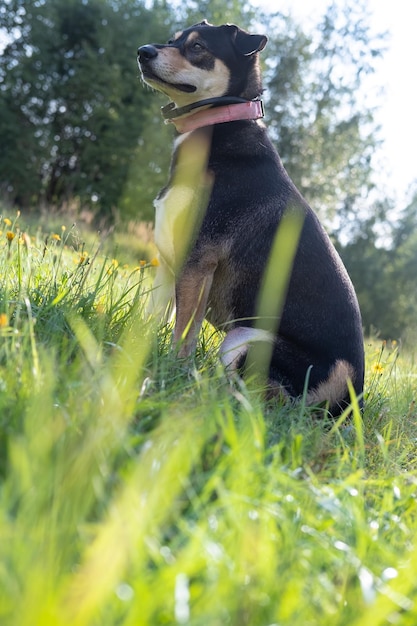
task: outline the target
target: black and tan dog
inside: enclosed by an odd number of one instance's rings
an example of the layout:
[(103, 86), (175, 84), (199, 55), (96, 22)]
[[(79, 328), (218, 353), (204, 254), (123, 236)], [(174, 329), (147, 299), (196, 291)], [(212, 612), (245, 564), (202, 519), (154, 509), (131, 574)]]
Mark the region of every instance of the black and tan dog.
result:
[[(165, 119), (175, 125), (177, 132), (169, 182), (156, 201), (155, 240), (161, 255), (153, 296), (153, 309), (163, 313), (175, 290), (176, 319), (174, 337), (181, 357), (192, 355), (201, 325), (205, 317), (216, 327), (227, 332), (220, 351), (223, 363), (232, 370), (243, 365), (249, 347), (253, 342), (266, 341), (270, 345), (269, 380), (271, 387), (290, 397), (299, 397), (307, 387), (307, 404), (327, 403), (332, 414), (336, 415), (349, 403), (348, 378), (359, 396), (363, 389), (364, 363), (361, 318), (355, 293), (344, 266), (318, 220), (287, 174), (262, 122), (261, 83), (258, 54), (266, 45), (267, 37), (248, 33), (233, 25), (212, 26), (205, 21), (176, 34), (167, 44), (149, 44), (138, 48), (138, 61), (143, 81), (172, 100), (162, 111)], [(288, 215), (299, 215), (302, 220), (285, 290), (285, 300), (273, 326), (259, 324), (261, 291), (265, 274), (282, 223)], [(282, 266), (276, 269), (277, 283), (282, 284)]]

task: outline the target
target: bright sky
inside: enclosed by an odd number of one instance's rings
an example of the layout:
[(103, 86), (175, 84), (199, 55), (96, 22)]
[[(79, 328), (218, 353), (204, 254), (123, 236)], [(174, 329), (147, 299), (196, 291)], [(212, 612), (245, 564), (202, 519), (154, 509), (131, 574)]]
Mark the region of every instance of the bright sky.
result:
[[(417, 181), (417, 159), (416, 155), (417, 137), (417, 72), (416, 68), (417, 56), (417, 2), (410, 0), (367, 0), (372, 17), (371, 26), (374, 32), (389, 32), (388, 49), (382, 60), (378, 61), (375, 74), (368, 88), (374, 90), (379, 108), (376, 119), (381, 126), (381, 138), (385, 141), (379, 157), (384, 170), (384, 188), (390, 195), (402, 200), (412, 182)], [(322, 14), (330, 0), (279, 0), (279, 6), (277, 0), (254, 0), (254, 4), (273, 10), (289, 11), (304, 23), (309, 24)], [(384, 95), (377, 95), (380, 87), (384, 88)]]

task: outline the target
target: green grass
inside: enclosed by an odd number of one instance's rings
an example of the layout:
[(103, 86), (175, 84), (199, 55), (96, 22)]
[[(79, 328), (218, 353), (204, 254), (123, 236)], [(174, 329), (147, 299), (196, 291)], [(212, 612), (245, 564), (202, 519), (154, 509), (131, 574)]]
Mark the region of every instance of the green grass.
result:
[(142, 310), (152, 270), (148, 267), (123, 267), (114, 260), (67, 239), (68, 230), (55, 234), (36, 230), (30, 242), (18, 229), (18, 223), (1, 225), (0, 246), (0, 623), (9, 626), (149, 626), (184, 624), (195, 626), (296, 626), (417, 624), (417, 508), (416, 409), (417, 367), (410, 352), (390, 343), (367, 341), (366, 406), (362, 420), (358, 412), (335, 424), (317, 419), (301, 405), (264, 405), (258, 393), (225, 378), (216, 361), (217, 336), (206, 327), (194, 362), (186, 369), (169, 350), (171, 329), (143, 320)]

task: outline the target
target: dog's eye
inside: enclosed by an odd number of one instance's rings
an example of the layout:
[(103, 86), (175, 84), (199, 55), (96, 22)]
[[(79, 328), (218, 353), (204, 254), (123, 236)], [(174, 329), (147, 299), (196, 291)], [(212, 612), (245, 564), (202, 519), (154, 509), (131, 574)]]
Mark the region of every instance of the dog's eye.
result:
[(196, 41), (191, 45), (191, 50), (196, 51), (200, 51), (204, 49), (204, 47), (200, 42)]

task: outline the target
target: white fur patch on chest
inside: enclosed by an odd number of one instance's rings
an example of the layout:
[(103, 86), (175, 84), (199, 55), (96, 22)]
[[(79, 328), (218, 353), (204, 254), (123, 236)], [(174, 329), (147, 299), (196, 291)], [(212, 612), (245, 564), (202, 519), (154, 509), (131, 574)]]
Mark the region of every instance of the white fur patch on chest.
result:
[(179, 136), (174, 143), (175, 165), (172, 170), (170, 183), (162, 195), (154, 203), (156, 212), (155, 219), (155, 243), (162, 258), (174, 273), (181, 265), (196, 223), (202, 210), (206, 210), (203, 202), (208, 200), (205, 191), (207, 184), (207, 163), (210, 144), (210, 137), (205, 132), (193, 131)]
[(188, 211), (194, 200), (194, 189), (187, 186), (179, 185), (174, 185), (167, 189), (165, 194), (154, 202), (155, 210), (155, 243), (159, 252), (167, 264), (173, 269), (179, 261), (176, 257), (175, 249), (182, 245), (180, 241), (174, 241), (174, 237), (181, 235), (181, 222), (186, 220)]

